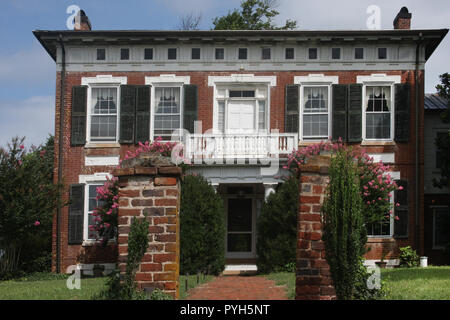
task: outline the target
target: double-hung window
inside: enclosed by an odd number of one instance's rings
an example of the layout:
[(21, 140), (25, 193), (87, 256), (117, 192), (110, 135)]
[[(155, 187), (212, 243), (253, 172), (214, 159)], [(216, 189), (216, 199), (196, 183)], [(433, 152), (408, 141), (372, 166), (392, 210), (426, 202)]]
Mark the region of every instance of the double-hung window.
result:
[(303, 97), (301, 107), (301, 121), (302, 135), (303, 139), (327, 139), (329, 135), (329, 86), (302, 86), (303, 93), (302, 96)]
[(171, 140), (172, 132), (181, 128), (181, 87), (156, 87), (155, 91), (154, 125), (154, 137), (161, 137), (165, 141)]
[(369, 85), (365, 87), (364, 107), (365, 119), (365, 138), (375, 140), (387, 140), (392, 139), (392, 122), (393, 118), (392, 111), (392, 97), (391, 86), (381, 86), (375, 85), (373, 86)]
[(93, 214), (95, 209), (100, 207), (104, 204), (103, 200), (97, 200), (98, 193), (97, 192), (97, 188), (102, 187), (102, 184), (86, 184), (86, 205), (87, 219), (84, 220), (88, 222), (86, 226), (87, 230), (86, 232), (87, 238), (84, 240), (96, 240), (97, 234), (94, 228), (95, 224), (96, 224), (95, 219), (96, 218)]
[(118, 104), (118, 87), (91, 87), (90, 133), (90, 141), (94, 141), (115, 142), (117, 139)]

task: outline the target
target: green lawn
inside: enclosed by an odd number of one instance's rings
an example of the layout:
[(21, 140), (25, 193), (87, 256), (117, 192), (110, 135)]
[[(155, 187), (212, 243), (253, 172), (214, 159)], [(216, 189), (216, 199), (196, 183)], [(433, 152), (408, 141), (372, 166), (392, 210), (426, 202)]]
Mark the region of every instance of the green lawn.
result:
[(382, 269), (382, 280), (386, 280), (386, 284), (389, 292), (387, 299), (392, 300), (450, 300), (450, 266), (438, 267), (430, 266), (426, 268), (406, 268)]
[(284, 285), (288, 299), (294, 299), (295, 297), (295, 273), (289, 272), (280, 272), (276, 273), (272, 273), (265, 275), (261, 275), (268, 279), (273, 280), (275, 281), (276, 285)]
[(35, 277), (33, 276), (26, 279), (14, 280), (0, 282), (0, 300), (90, 300), (92, 296), (98, 293), (104, 288), (106, 277), (98, 278), (81, 278), (80, 290), (76, 289), (71, 290), (66, 287), (67, 276), (51, 275)]

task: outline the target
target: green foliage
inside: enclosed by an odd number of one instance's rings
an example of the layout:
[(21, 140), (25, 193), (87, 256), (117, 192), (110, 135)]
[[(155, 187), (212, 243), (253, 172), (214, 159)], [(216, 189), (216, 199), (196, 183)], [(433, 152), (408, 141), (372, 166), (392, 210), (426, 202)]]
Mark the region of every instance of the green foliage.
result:
[(160, 289), (157, 288), (153, 290), (150, 296), (150, 300), (173, 300), (173, 297), (165, 293)]
[(357, 167), (349, 150), (341, 149), (332, 157), (329, 172), (330, 183), (327, 190), (328, 194), (323, 205), (323, 234), (322, 238), (324, 242), (326, 253), (326, 258), (329, 265), (331, 274), (337, 297), (340, 299), (353, 299), (361, 257), (364, 253), (367, 236), (362, 209), (362, 199), (359, 193), (360, 188), (359, 183)]
[(407, 246), (399, 249), (400, 251), (400, 257), (399, 255), (400, 261), (400, 266), (403, 267), (417, 267), (419, 264), (419, 257), (416, 252), (416, 251), (411, 248), (411, 246)]
[(295, 176), (291, 176), (287, 181), (280, 186), (276, 192), (271, 194), (264, 203), (262, 209), (261, 214), (257, 222), (258, 237), (257, 242), (257, 250), (258, 258), (257, 260), (258, 270), (264, 273), (273, 272), (295, 270), (297, 235), (297, 223), (299, 186)]
[(185, 175), (181, 185), (180, 226), (180, 272), (183, 274), (188, 273), (192, 274), (200, 271), (207, 272), (211, 274), (218, 274), (223, 271), (225, 264), (225, 219), (223, 207), (223, 201), (219, 195), (217, 195), (214, 189), (202, 176), (194, 175)]
[(364, 265), (364, 259), (361, 258), (360, 260), (358, 269), (356, 275), (356, 279), (353, 296), (353, 300), (379, 300), (384, 298), (388, 295), (388, 291), (386, 285), (386, 281), (382, 280), (380, 284), (382, 288), (378, 289), (374, 288), (370, 290), (367, 284), (367, 281), (372, 274), (367, 269)]
[[(436, 138), (435, 142), (438, 150), (440, 151), (441, 157), (441, 177), (433, 182), (436, 187), (443, 188), (450, 188), (450, 130), (447, 135), (443, 135)], [(450, 122), (450, 73), (445, 73), (441, 75), (440, 74), (441, 84), (437, 85), (436, 88), (439, 95), (448, 101), (448, 106), (446, 110), (442, 112), (441, 116), (442, 120), (446, 123)]]
[(25, 138), (13, 138), (6, 149), (0, 148), (0, 248), (6, 252), (0, 259), (0, 266), (11, 263), (4, 260), (8, 257), (14, 256), (18, 259), (13, 268), (0, 269), (0, 279), (16, 277), (35, 271), (50, 271), (51, 265), (50, 258), (51, 250), (52, 216), (59, 203), (59, 196), (62, 192), (62, 185), (53, 183), (54, 152), (54, 138), (50, 135), (45, 144), (38, 147), (33, 146), (27, 151), (23, 144)]
[(241, 10), (235, 9), (226, 15), (221, 17), (217, 17), (213, 20), (214, 30), (291, 30), (297, 28), (297, 21), (287, 20), (284, 26), (278, 27), (273, 23), (273, 19), (280, 13), (274, 9), (277, 3), (273, 0), (246, 0), (241, 2)]
[(117, 270), (110, 274), (106, 283), (106, 289), (100, 292), (94, 299), (105, 300), (146, 300), (147, 298), (145, 292), (137, 289), (135, 281), (135, 275), (141, 261), (148, 247), (148, 234), (149, 222), (145, 219), (141, 219), (134, 217), (131, 224), (128, 239), (128, 251), (126, 269), (122, 283)]

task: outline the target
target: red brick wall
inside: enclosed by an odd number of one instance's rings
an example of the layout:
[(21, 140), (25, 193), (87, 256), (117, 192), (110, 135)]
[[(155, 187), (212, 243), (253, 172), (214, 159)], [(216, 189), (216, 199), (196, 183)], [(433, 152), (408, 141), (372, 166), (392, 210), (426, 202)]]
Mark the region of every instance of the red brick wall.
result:
[[(134, 149), (134, 146), (123, 146), (115, 148), (86, 149), (82, 146), (70, 147), (70, 123), (72, 86), (81, 84), (81, 77), (94, 77), (100, 74), (109, 74), (115, 76), (126, 76), (129, 84), (145, 84), (145, 76), (157, 76), (162, 73), (155, 72), (67, 72), (66, 77), (64, 118), (63, 131), (64, 131), (63, 180), (66, 185), (77, 183), (80, 174), (86, 175), (98, 172), (110, 172), (114, 167), (85, 167), (84, 162), (85, 155), (119, 155), (122, 159), (127, 150)], [(277, 76), (277, 87), (271, 87), (270, 124), (271, 129), (280, 128), (280, 133), (284, 131), (285, 86), (293, 83), (294, 76), (306, 76), (314, 72), (309, 71), (301, 72), (285, 71), (279, 72), (204, 72), (174, 72), (178, 76), (190, 76), (190, 83), (198, 85), (199, 111), (199, 118), (203, 123), (203, 131), (212, 128), (213, 87), (208, 86), (208, 76), (225, 76), (238, 73), (250, 73), (256, 76)], [(357, 75), (370, 75), (374, 73), (385, 73), (389, 75), (400, 75), (403, 82), (409, 82), (411, 86), (411, 113), (410, 142), (406, 143), (366, 146), (367, 152), (371, 153), (394, 152), (397, 162), (393, 169), (401, 171), (401, 178), (409, 180), (410, 188), (410, 235), (407, 240), (397, 241), (400, 246), (411, 244), (414, 238), (414, 199), (413, 195), (415, 174), (414, 167), (414, 152), (415, 148), (414, 139), (415, 128), (414, 95), (414, 71), (407, 70), (401, 71), (364, 71), (318, 72), (328, 76), (339, 76), (339, 82), (343, 84), (356, 83)], [(82, 249), (80, 245), (67, 245), (68, 208), (64, 207), (61, 212), (61, 256), (62, 272), (68, 266), (75, 263)], [(420, 72), (420, 123), (419, 129), (420, 141), (420, 188), (421, 192), (420, 203), (423, 203), (423, 85), (424, 73)], [(59, 142), (58, 137), (59, 130), (60, 82), (60, 73), (57, 73), (56, 86), (55, 139), (55, 180), (57, 179), (58, 153)], [(105, 262), (113, 261), (116, 249), (112, 245), (105, 254)], [(56, 223), (54, 223), (53, 244), (53, 263), (56, 259)], [(420, 206), (421, 227), (420, 231), (421, 239), (423, 239), (423, 206)], [(377, 256), (379, 252), (377, 248), (369, 254), (368, 259)], [(90, 264), (92, 257), (85, 261)], [(67, 200), (68, 193), (64, 196)], [(84, 250), (91, 251), (88, 247)]]

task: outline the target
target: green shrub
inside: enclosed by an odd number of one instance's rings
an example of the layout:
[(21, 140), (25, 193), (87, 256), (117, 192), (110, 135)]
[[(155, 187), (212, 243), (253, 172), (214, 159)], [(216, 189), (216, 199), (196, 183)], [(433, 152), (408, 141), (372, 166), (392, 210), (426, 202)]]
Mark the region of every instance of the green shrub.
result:
[(165, 293), (161, 289), (155, 288), (157, 289), (153, 290), (150, 296), (150, 300), (173, 300), (172, 296), (169, 295)]
[(416, 251), (411, 248), (411, 246), (407, 246), (399, 249), (400, 251), (400, 257), (399, 255), (400, 261), (400, 266), (403, 267), (417, 267), (419, 264), (419, 257), (416, 252)]
[(358, 300), (379, 300), (385, 298), (388, 294), (386, 286), (386, 281), (381, 280), (381, 273), (380, 276), (380, 284), (381, 288), (377, 289), (378, 288), (369, 289), (367, 281), (371, 275), (363, 264), (364, 260), (361, 257), (358, 269), (356, 275), (356, 279), (353, 296), (353, 299)]
[(225, 264), (225, 219), (223, 207), (223, 201), (219, 195), (217, 195), (214, 189), (202, 176), (194, 175), (186, 175), (181, 184), (180, 227), (180, 272), (183, 274), (188, 273), (192, 274), (201, 271), (206, 271), (212, 274), (218, 274), (223, 271)]
[(258, 270), (264, 273), (295, 270), (297, 234), (297, 222), (299, 189), (297, 179), (292, 175), (286, 182), (280, 185), (277, 191), (268, 196), (262, 207), (262, 210), (257, 222), (257, 228), (258, 232), (257, 239), (257, 251), (258, 257), (257, 262)]
[(359, 179), (356, 165), (351, 154), (348, 150), (343, 149), (337, 151), (331, 160), (331, 164), (329, 168), (329, 175), (330, 181), (327, 190), (328, 193), (323, 205), (323, 234), (322, 238), (324, 242), (326, 253), (326, 259), (330, 267), (331, 276), (338, 299), (352, 299), (354, 295), (355, 287), (358, 281), (357, 277), (360, 267), (360, 259), (364, 253), (367, 236), (362, 209), (362, 199), (360, 193)]

